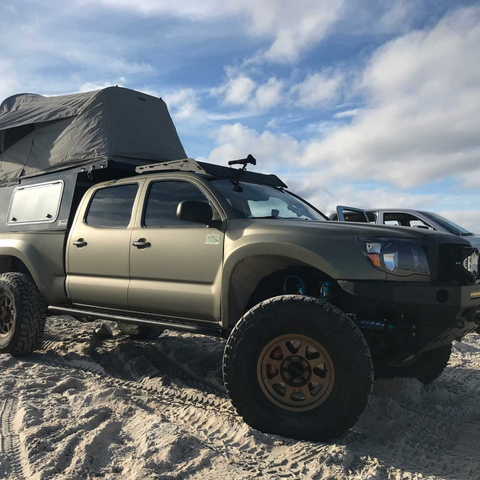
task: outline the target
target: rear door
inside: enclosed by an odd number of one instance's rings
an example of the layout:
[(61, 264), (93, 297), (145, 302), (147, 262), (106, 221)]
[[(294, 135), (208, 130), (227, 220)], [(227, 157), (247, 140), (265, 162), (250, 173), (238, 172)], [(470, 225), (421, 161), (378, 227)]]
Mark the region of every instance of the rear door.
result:
[(155, 313), (176, 317), (191, 318), (218, 321), (220, 317), (220, 301), (225, 222), (217, 220), (215, 227), (179, 220), (176, 215), (178, 204), (185, 200), (209, 202), (219, 218), (214, 198), (202, 183), (186, 177), (161, 178), (148, 181), (144, 188), (142, 214), (138, 216), (132, 235), (132, 241), (130, 247), (130, 267), (131, 281), (129, 289), (129, 306), (131, 310)]
[(122, 183), (97, 188), (86, 202), (82, 203), (68, 239), (66, 254), (67, 278), (66, 284), (68, 296), (73, 303), (124, 309), (128, 308), (128, 295), (130, 242), (136, 201), (142, 182), (123, 182)]

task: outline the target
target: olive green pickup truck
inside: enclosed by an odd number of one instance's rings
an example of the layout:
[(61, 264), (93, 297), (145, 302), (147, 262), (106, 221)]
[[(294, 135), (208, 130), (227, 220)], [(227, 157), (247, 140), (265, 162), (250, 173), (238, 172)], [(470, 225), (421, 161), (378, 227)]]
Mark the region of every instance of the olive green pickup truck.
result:
[(8, 98), (0, 106), (0, 353), (28, 354), (41, 344), (47, 314), (64, 314), (84, 320), (115, 320), (123, 333), (137, 339), (155, 339), (165, 328), (226, 338), (223, 371), (225, 385), (234, 406), (248, 424), (263, 431), (301, 439), (328, 440), (337, 437), (353, 426), (367, 405), (375, 377), (413, 377), (426, 384), (438, 377), (448, 363), (452, 342), (475, 330), (480, 322), (480, 284), (478, 278), (478, 252), (467, 240), (457, 236), (427, 230), (332, 221), (291, 191), (277, 176), (246, 171), (247, 165), (256, 163), (252, 156), (234, 162), (240, 169), (199, 162), (187, 158), (163, 100), (130, 89), (115, 88), (51, 98), (28, 94)]
[[(375, 374), (379, 377), (409, 376), (426, 383), (434, 380), (447, 365), (452, 343), (476, 328), (480, 318), (480, 285), (464, 265), (464, 260), (475, 254), (470, 244), (458, 237), (422, 230), (329, 221), (321, 212), (288, 190), (278, 177), (186, 160), (137, 167), (134, 175), (94, 183), (92, 174), (81, 170), (33, 179), (10, 191), (9, 210), (0, 239), (0, 350), (15, 355), (30, 353), (41, 341), (47, 312), (94, 320), (98, 318), (117, 321), (121, 331), (135, 338), (155, 338), (166, 328), (227, 337), (223, 368), (225, 384), (233, 403), (246, 422), (258, 429), (291, 437), (326, 440), (342, 434), (356, 422), (367, 404)], [(62, 211), (62, 202), (70, 203), (71, 212)], [(66, 229), (47, 228), (64, 221)], [(41, 216), (50, 223), (42, 223), (37, 221)]]

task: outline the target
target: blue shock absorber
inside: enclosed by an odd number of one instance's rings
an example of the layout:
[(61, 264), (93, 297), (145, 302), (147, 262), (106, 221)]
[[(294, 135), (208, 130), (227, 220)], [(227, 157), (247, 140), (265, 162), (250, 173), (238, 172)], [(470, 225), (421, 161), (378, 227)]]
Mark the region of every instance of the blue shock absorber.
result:
[[(290, 294), (294, 293), (300, 295), (304, 295), (306, 290), (305, 285), (303, 281), (299, 276), (295, 275), (290, 275), (285, 278), (283, 285), (283, 294)], [(297, 290), (293, 293), (292, 290)]]
[(331, 284), (327, 282), (325, 282), (321, 285), (320, 292), (320, 298), (324, 298), (329, 296), (331, 292)]

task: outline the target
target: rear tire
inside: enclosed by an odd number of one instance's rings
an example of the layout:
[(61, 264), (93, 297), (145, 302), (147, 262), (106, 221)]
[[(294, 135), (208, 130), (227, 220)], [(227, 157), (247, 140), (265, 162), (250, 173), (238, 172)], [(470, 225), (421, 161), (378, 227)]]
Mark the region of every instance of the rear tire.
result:
[(159, 337), (165, 330), (164, 328), (156, 327), (150, 327), (132, 324), (133, 323), (119, 322), (118, 321), (117, 325), (122, 334), (127, 335), (132, 339), (137, 340), (153, 340)]
[(373, 383), (373, 365), (369, 348), (360, 330), (346, 315), (332, 305), (312, 297), (285, 295), (267, 300), (254, 307), (239, 321), (232, 331), (226, 344), (223, 365), (223, 373), (225, 385), (233, 404), (246, 423), (259, 430), (292, 438), (319, 441), (329, 441), (342, 435), (355, 424), (367, 405)]
[(406, 378), (415, 378), (426, 385), (431, 383), (438, 378), (445, 369), (450, 359), (452, 344), (449, 344), (423, 353), (419, 358), (412, 363), (403, 367), (394, 366), (386, 364), (375, 365), (375, 376), (377, 379), (382, 378), (393, 378), (397, 377)]
[(14, 356), (28, 354), (41, 345), (46, 321), (46, 307), (45, 300), (31, 277), (22, 273), (5, 273), (0, 275), (0, 353), (9, 353)]

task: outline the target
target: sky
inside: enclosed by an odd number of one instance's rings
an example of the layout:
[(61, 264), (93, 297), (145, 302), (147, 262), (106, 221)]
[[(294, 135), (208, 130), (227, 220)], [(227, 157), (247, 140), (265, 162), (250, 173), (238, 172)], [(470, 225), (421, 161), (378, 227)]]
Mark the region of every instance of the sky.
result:
[(438, 212), (480, 234), (480, 1), (418, 0), (184, 0), (175, 2), (160, 0), (2, 0), (0, 4), (0, 100), (14, 94), (27, 92), (48, 95), (59, 95), (119, 85), (161, 97), (166, 101), (188, 156), (220, 164), (252, 154), (257, 158), (257, 170), (279, 175), (289, 186), (328, 214), (339, 204), (367, 208), (410, 208)]

